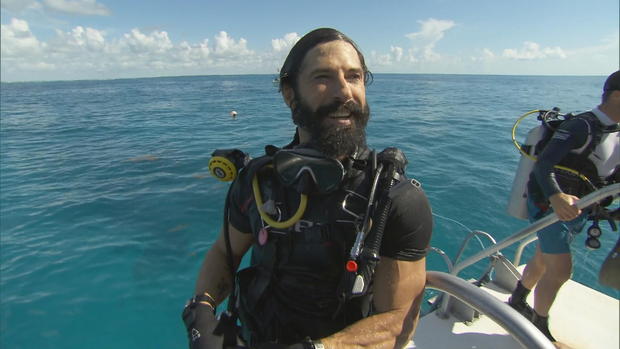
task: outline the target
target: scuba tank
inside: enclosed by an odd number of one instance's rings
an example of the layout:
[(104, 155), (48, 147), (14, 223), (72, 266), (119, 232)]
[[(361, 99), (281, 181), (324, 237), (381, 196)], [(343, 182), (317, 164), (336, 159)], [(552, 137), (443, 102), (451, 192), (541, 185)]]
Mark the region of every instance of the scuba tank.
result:
[[(527, 186), (530, 174), (534, 166), (535, 162), (532, 158), (522, 154), (519, 161), (513, 182), (507, 208), (507, 212), (513, 217), (525, 220), (528, 220), (527, 205), (528, 190)], [(542, 139), (544, 129), (542, 125), (529, 130), (524, 146), (528, 147), (528, 154), (534, 156), (535, 145)]]
[(513, 128), (513, 141), (521, 154), (513, 182), (507, 208), (507, 212), (512, 216), (519, 219), (528, 220), (527, 204), (528, 190), (528, 183), (530, 175), (535, 163), (535, 152), (536, 144), (542, 139), (546, 132), (546, 128), (544, 124), (538, 126), (533, 128), (529, 131), (524, 144), (518, 144), (515, 140), (515, 132), (517, 126), (523, 118), (533, 113), (558, 113), (560, 109), (556, 107), (551, 111), (544, 111), (534, 110), (523, 115), (515, 124)]

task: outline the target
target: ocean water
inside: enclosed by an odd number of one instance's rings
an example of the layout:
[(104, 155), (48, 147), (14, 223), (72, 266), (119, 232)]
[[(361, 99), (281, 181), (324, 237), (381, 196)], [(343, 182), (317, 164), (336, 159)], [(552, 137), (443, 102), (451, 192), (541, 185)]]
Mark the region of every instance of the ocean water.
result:
[[(185, 300), (192, 295), (195, 278), (204, 254), (220, 230), (226, 185), (208, 175), (207, 162), (215, 148), (239, 148), (259, 157), (265, 144), (286, 145), (294, 131), (289, 114), (270, 76), (207, 76), (94, 81), (2, 83), (0, 106), (0, 348), (185, 348), (187, 343), (180, 315)], [(368, 129), (368, 144), (377, 149), (396, 145), (409, 157), (408, 174), (421, 182), (432, 204), (436, 222), (432, 243), (453, 257), (470, 229), (485, 230), (501, 240), (527, 224), (507, 215), (505, 208), (519, 157), (511, 142), (511, 127), (518, 116), (533, 109), (559, 107), (564, 111), (584, 111), (599, 104), (603, 77), (480, 76), (470, 75), (377, 75), (366, 91), (372, 114)], [(618, 234), (603, 225), (602, 249), (588, 252), (583, 246), (584, 232), (573, 243), (575, 267), (573, 279), (619, 299), (619, 292), (597, 284), (599, 266), (615, 242)], [(437, 255), (429, 255), (429, 269), (446, 271), (444, 263)], [(466, 269), (462, 276), (476, 276), (485, 265)], [(520, 139), (535, 122), (533, 118), (521, 124)], [(466, 251), (473, 254), (480, 248), (475, 240)], [(239, 112), (236, 121), (229, 117), (231, 109)], [(533, 244), (525, 251), (525, 259), (533, 254)], [(503, 252), (511, 259), (514, 247)]]

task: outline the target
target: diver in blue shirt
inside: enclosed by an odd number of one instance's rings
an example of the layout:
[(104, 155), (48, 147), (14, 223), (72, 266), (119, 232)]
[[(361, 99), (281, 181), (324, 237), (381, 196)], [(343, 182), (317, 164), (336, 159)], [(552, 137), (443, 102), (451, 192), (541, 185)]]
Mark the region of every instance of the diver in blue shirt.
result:
[[(523, 275), (509, 301), (510, 305), (532, 321), (551, 341), (555, 341), (548, 328), (549, 311), (559, 290), (566, 281), (570, 279), (572, 268), (570, 244), (574, 236), (583, 229), (589, 214), (588, 210), (579, 210), (575, 204), (581, 197), (594, 190), (577, 177), (555, 169), (554, 166), (559, 165), (574, 169), (586, 175), (597, 188), (619, 181), (620, 171), (620, 134), (617, 129), (620, 118), (620, 71), (616, 71), (607, 78), (603, 88), (602, 103), (591, 111), (579, 115), (563, 123), (555, 132), (535, 163), (528, 185), (528, 214), (531, 221), (538, 220), (552, 211), (558, 215), (559, 221), (537, 232), (538, 244), (535, 254), (525, 267)], [(533, 310), (526, 302), (526, 297), (535, 286)], [(600, 131), (613, 128), (615, 132)]]

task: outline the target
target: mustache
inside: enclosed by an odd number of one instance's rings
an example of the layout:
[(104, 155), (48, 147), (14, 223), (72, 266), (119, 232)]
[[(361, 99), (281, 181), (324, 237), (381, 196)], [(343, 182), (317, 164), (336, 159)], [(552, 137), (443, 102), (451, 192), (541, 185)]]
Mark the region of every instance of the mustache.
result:
[(348, 102), (342, 103), (338, 101), (334, 101), (333, 103), (327, 105), (321, 106), (316, 110), (315, 114), (321, 118), (321, 119), (325, 118), (330, 114), (334, 113), (349, 112), (353, 117), (358, 118), (363, 112), (362, 106), (361, 106), (353, 100), (349, 100)]

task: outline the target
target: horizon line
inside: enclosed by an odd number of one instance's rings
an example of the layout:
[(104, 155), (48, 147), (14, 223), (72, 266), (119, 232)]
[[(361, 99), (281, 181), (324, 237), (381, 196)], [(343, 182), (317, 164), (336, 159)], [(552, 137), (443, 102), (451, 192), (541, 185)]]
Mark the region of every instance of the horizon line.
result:
[[(0, 83), (4, 84), (23, 83), (41, 83), (64, 82), (97, 81), (133, 80), (142, 79), (180, 78), (195, 77), (245, 76), (275, 76), (274, 82), (277, 80), (278, 74), (264, 73), (242, 73), (240, 74), (208, 74), (186, 75), (168, 75), (154, 76), (132, 77), (105, 78), (101, 79), (92, 78), (76, 79), (33, 80), (24, 80), (4, 81), (0, 80)], [(512, 76), (535, 77), (594, 77), (607, 76), (603, 74), (580, 74), (576, 75), (552, 74), (504, 74), (490, 73), (486, 74), (482, 73), (403, 73), (383, 72), (381, 73), (373, 73), (373, 76), (382, 75), (451, 75), (484, 76)]]

